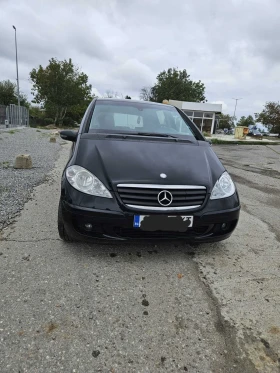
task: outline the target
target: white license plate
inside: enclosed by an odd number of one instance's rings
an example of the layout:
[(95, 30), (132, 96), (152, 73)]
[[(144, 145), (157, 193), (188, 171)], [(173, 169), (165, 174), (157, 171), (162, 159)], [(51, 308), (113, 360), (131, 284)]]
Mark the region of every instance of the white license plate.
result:
[(186, 231), (193, 226), (193, 216), (178, 216), (156, 215), (134, 215), (133, 228), (139, 228), (146, 231), (175, 231), (182, 232)]

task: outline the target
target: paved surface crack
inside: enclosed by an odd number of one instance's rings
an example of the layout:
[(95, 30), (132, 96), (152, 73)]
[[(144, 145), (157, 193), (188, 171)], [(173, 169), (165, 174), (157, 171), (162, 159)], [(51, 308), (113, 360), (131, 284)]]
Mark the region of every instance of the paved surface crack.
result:
[(266, 147), (278, 154), (280, 154), (280, 152), (279, 152), (267, 145), (266, 146)]
[[(226, 370), (227, 373), (233, 372), (234, 373), (257, 373), (255, 366), (251, 362), (248, 357), (246, 353), (238, 346), (237, 333), (233, 325), (232, 325), (227, 321), (224, 318), (221, 313), (219, 301), (214, 295), (209, 284), (208, 284), (206, 275), (201, 276), (198, 261), (194, 255), (193, 260), (196, 270), (197, 278), (201, 285), (208, 299), (210, 307), (212, 308), (213, 315), (215, 315), (216, 321), (216, 328), (219, 333), (223, 336), (226, 347), (227, 354), (226, 363), (227, 363)], [(246, 355), (246, 357), (240, 357)]]
[(2, 241), (9, 242), (26, 243), (33, 243), (45, 241), (61, 241), (61, 240), (57, 238), (58, 239), (47, 238), (31, 240), (24, 240), (8, 239), (2, 238)]

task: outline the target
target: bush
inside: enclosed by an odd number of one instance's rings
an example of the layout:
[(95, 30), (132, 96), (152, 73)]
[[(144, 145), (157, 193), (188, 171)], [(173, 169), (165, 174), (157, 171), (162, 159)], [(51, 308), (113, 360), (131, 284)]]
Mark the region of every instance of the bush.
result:
[(253, 141), (232, 141), (228, 141), (220, 139), (213, 138), (211, 141), (213, 145), (230, 145), (228, 146), (237, 145), (248, 145), (246, 146), (255, 145), (280, 145), (280, 142), (274, 141), (276, 142), (260, 141), (261, 140)]
[(74, 121), (71, 117), (65, 117), (63, 120), (63, 126), (68, 127), (75, 127), (76, 125), (75, 119)]
[(54, 119), (50, 118), (44, 118), (44, 124), (46, 125), (53, 124), (54, 123)]
[(30, 128), (31, 127), (43, 126), (45, 125), (44, 118), (40, 118), (32, 116), (30, 116), (29, 121)]
[(210, 132), (207, 132), (203, 131), (203, 136), (206, 137), (211, 137), (212, 136)]

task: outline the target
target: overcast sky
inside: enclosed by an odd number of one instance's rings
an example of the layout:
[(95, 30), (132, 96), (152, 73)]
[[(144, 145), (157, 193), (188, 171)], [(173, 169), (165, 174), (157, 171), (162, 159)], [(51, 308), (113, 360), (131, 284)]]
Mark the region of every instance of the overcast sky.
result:
[(238, 102), (237, 115), (246, 115), (261, 111), (265, 102), (270, 100), (279, 101), (280, 83), (280, 0), (119, 0), (19, 0), (0, 0), (0, 80), (8, 79), (16, 81), (14, 35), (13, 25), (17, 26), (20, 89), (30, 97), (31, 85), (28, 80), (31, 69), (40, 65), (46, 66), (50, 57), (56, 57), (61, 60), (71, 58), (89, 77), (90, 82), (98, 94), (104, 94), (106, 90), (114, 90), (138, 98), (141, 87), (155, 83), (156, 75), (161, 71), (170, 67), (176, 67), (187, 70), (193, 80), (200, 80), (206, 85), (206, 96), (209, 102), (221, 102), (225, 113), (233, 114), (235, 101), (231, 98), (244, 98)]

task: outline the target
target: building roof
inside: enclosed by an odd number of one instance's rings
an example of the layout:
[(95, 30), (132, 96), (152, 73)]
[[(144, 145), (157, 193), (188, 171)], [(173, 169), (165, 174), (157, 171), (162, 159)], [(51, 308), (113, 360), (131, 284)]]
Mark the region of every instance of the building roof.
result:
[(209, 112), (220, 113), (222, 112), (222, 104), (201, 103), (193, 102), (189, 102), (174, 100), (169, 100), (169, 104), (173, 105), (182, 110), (197, 111)]

